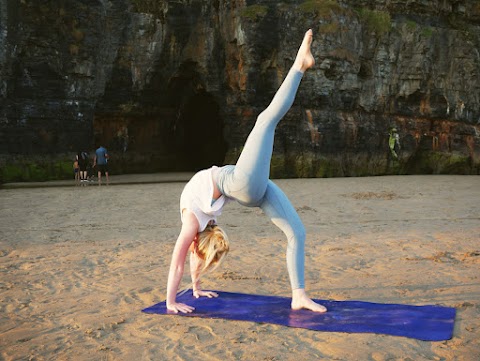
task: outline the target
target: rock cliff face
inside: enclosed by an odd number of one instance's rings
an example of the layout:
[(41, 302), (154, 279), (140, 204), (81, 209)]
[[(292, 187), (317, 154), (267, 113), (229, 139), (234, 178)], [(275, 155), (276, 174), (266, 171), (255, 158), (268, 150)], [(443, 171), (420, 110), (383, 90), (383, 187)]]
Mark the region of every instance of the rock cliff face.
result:
[(167, 1), (155, 0), (0, 0), (0, 162), (3, 181), (41, 179), (70, 175), (73, 156), (80, 148), (92, 152), (101, 143), (110, 150), (112, 173), (188, 170), (234, 162), (257, 116), (268, 104), (292, 63), (305, 29), (312, 28), (315, 34), (314, 51), (317, 66), (304, 77), (294, 105), (277, 129), (272, 169), (273, 177), (310, 177), (418, 173), (445, 173), (480, 174), (480, 2), (473, 0), (356, 1), (352, 0), (267, 1), (187, 0)]

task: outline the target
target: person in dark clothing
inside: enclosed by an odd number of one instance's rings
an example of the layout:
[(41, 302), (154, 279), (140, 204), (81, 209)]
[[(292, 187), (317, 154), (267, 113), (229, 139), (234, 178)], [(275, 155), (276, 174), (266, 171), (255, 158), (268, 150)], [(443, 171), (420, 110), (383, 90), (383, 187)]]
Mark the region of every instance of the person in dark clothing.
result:
[(88, 169), (89, 160), (88, 153), (84, 151), (79, 151), (77, 154), (76, 158), (78, 162), (80, 175), (80, 182), (87, 182), (88, 180), (88, 173), (87, 169)]

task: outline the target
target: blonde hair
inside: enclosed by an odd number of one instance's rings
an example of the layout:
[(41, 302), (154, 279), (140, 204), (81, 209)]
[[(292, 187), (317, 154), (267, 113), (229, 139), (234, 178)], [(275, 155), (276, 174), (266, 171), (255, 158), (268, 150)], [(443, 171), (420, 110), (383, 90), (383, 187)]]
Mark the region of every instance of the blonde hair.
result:
[(195, 251), (197, 255), (203, 262), (203, 266), (200, 273), (203, 274), (214, 271), (224, 260), (229, 250), (229, 242), (228, 237), (223, 229), (216, 225), (208, 225), (204, 231), (198, 233), (196, 242)]

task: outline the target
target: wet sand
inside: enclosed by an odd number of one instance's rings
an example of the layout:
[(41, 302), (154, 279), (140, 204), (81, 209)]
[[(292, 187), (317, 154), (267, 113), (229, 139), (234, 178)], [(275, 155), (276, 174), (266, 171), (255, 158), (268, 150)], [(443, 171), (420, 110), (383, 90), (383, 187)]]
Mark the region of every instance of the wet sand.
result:
[[(421, 305), (435, 304), (457, 308), (454, 338), (443, 342), (427, 342), (395, 336), (320, 332), (256, 323), (144, 314), (141, 309), (164, 300), (170, 256), (180, 227), (178, 200), (185, 182), (137, 184), (114, 184), (107, 186), (0, 189), (0, 360), (375, 360), (479, 360), (480, 354), (480, 176), (404, 176), (352, 178), (276, 180), (295, 205), (307, 229), (306, 278), (308, 292), (313, 298)], [(285, 260), (286, 240), (259, 210), (230, 203), (219, 220), (231, 237), (232, 249), (224, 266), (203, 280), (205, 289), (290, 296)], [(189, 283), (188, 271), (182, 283), (185, 288)]]

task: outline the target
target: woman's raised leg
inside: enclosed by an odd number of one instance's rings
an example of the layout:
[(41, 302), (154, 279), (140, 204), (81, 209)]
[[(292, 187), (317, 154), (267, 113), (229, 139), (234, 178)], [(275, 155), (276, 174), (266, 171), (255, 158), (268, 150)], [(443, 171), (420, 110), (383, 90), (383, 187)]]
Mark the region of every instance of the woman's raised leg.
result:
[(266, 190), (269, 177), (270, 165), (273, 149), (275, 129), (277, 125), (293, 104), (297, 91), (304, 73), (307, 69), (313, 66), (315, 62), (310, 48), (313, 38), (313, 30), (308, 30), (305, 35), (292, 67), (269, 105), (258, 117), (255, 125), (246, 141), (244, 148), (236, 164), (232, 180), (224, 189), (226, 195), (237, 200), (246, 205), (255, 206), (260, 202)]

